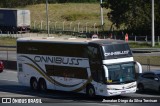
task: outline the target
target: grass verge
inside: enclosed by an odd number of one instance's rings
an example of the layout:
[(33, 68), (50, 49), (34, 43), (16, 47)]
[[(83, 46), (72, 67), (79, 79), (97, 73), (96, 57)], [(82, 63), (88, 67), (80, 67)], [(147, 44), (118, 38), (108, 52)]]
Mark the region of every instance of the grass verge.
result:
[(16, 46), (16, 38), (4, 37), (0, 37), (0, 46)]
[[(150, 43), (146, 43), (136, 42), (129, 42), (130, 49), (131, 48), (152, 48), (151, 46), (151, 44)], [(160, 48), (160, 44), (159, 43), (155, 43), (155, 47), (152, 47), (155, 48)]]
[[(78, 23), (80, 22), (80, 27), (84, 26), (85, 27), (87, 22), (88, 27), (90, 26), (94, 27), (92, 26), (96, 23), (97, 28), (101, 23), (100, 11), (100, 7), (99, 3), (61, 3), (63, 4), (57, 3), (59, 4), (49, 4), (48, 7), (48, 15), (50, 23), (50, 27), (54, 27), (55, 26), (55, 22), (57, 23), (56, 26), (57, 28), (61, 28), (64, 21), (65, 29), (68, 25), (68, 28), (70, 28), (70, 23), (72, 22), (71, 26), (76, 28)], [(35, 5), (29, 5), (25, 7), (18, 7), (16, 8), (22, 9), (26, 9), (30, 10), (31, 14), (31, 22), (32, 26), (36, 25), (36, 28), (40, 28), (41, 23), (41, 21), (44, 29), (46, 26), (46, 4), (37, 4)], [(107, 13), (111, 10), (107, 9), (103, 9), (104, 15), (104, 21), (105, 25), (103, 26), (107, 29), (105, 30), (109, 30), (112, 24), (112, 22), (108, 20)]]
[(134, 60), (137, 61), (142, 64), (148, 64), (153, 65), (160, 66), (160, 56), (134, 56)]

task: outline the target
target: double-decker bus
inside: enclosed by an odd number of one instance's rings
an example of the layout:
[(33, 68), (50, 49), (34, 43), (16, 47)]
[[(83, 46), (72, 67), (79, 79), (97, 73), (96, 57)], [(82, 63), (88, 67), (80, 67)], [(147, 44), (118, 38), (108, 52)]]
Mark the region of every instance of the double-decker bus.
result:
[(136, 80), (136, 72), (141, 73), (142, 69), (140, 63), (134, 61), (132, 54), (132, 52), (129, 47), (128, 43), (119, 40), (103, 39), (90, 40), (86, 39), (74, 38), (70, 38), (66, 39), (49, 37), (45, 38), (39, 38), (41, 37), (34, 38), (31, 37), (27, 38), (19, 38), (17, 41), (17, 59), (18, 79), (21, 84), (27, 86), (31, 87), (31, 89), (36, 90), (46, 91), (48, 89), (54, 90), (69, 91), (80, 93), (84, 93), (91, 97), (96, 95), (107, 96), (119, 95), (128, 93), (132, 93), (136, 92), (137, 85)]

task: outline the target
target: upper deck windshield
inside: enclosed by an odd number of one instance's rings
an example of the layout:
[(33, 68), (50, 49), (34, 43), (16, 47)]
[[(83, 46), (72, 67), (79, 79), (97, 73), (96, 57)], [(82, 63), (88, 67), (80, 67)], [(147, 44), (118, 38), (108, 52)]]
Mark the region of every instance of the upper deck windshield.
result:
[(112, 59), (119, 58), (132, 57), (132, 53), (130, 49), (128, 44), (126, 43), (122, 44), (118, 44), (106, 45), (103, 46), (104, 55), (105, 59)]
[(125, 63), (119, 64), (109, 65), (107, 66), (109, 74), (108, 83), (115, 84), (123, 83), (127, 83), (132, 82), (136, 80), (135, 77), (135, 66), (134, 62), (130, 62), (132, 63)]

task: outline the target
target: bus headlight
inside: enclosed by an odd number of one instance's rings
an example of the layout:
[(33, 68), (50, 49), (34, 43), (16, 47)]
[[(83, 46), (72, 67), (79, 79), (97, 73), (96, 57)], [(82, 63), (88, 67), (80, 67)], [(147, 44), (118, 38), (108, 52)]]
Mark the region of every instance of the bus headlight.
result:
[(120, 89), (112, 88), (107, 88), (107, 90), (118, 90)]
[(128, 89), (133, 88), (138, 86), (136, 85), (134, 85), (127, 88)]

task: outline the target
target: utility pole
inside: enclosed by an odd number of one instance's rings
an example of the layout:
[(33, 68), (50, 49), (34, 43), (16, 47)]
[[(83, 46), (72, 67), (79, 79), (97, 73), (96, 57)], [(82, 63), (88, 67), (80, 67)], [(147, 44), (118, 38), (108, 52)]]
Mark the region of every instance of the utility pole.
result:
[(49, 25), (48, 12), (48, 0), (46, 0), (46, 18), (47, 28), (47, 32), (49, 38)]
[(101, 22), (102, 32), (104, 30), (104, 26), (102, 25), (104, 25), (103, 14), (103, 9), (101, 5), (102, 4), (102, 0), (100, 0), (100, 10), (101, 18)]
[(155, 45), (155, 35), (154, 22), (154, 0), (152, 0), (152, 47), (156, 46)]

